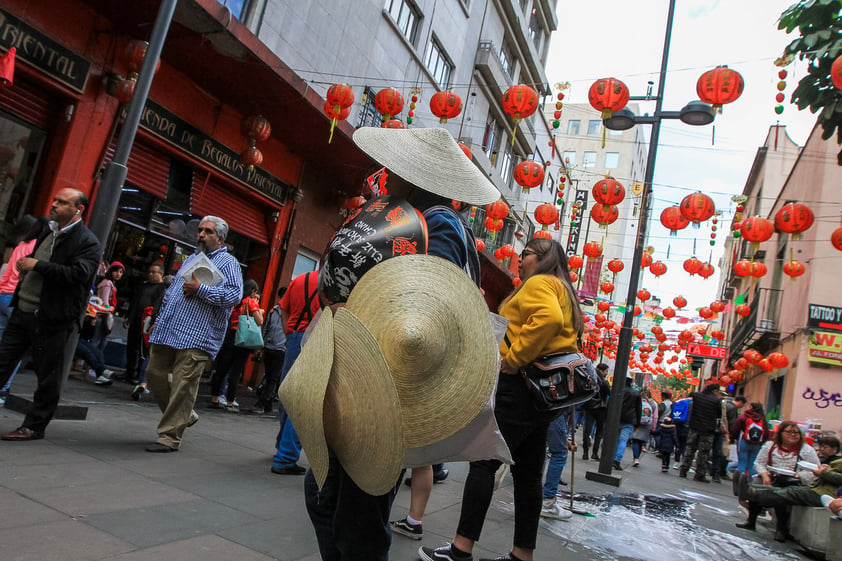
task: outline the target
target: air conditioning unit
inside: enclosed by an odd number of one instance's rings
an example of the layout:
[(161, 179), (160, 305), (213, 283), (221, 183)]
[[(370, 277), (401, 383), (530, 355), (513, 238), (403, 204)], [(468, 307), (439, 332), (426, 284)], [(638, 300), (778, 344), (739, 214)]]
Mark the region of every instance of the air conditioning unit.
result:
[(735, 295), (737, 289), (733, 286), (726, 286), (724, 292), (724, 300), (729, 301), (733, 299)]
[(761, 319), (759, 323), (758, 331), (763, 332), (771, 332), (775, 331), (775, 322), (770, 319)]

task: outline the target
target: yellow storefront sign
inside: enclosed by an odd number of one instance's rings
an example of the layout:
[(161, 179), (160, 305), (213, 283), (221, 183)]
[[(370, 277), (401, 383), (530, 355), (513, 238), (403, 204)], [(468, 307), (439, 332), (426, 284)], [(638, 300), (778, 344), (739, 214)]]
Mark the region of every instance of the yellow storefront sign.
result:
[(842, 366), (842, 333), (836, 332), (820, 331), (816, 331), (808, 338), (808, 347), (809, 361), (837, 366)]

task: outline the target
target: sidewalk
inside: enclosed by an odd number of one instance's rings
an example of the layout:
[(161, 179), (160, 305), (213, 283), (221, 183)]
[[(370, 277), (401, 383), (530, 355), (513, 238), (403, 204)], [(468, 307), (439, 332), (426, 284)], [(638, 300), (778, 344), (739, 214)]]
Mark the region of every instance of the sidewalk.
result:
[[(117, 382), (107, 389), (71, 378), (64, 393), (65, 399), (89, 407), (86, 421), (53, 421), (44, 440), (32, 442), (0, 442), (0, 559), (20, 561), (250, 561), (254, 560), (315, 561), (321, 559), (303, 502), (302, 477), (273, 475), (269, 471), (278, 422), (266, 416), (237, 415), (204, 408), (209, 396), (201, 394), (197, 406), (200, 422), (186, 432), (181, 450), (173, 454), (144, 453), (144, 446), (154, 441), (159, 412), (148, 397), (138, 403), (129, 400), (130, 386)], [(677, 477), (677, 471), (660, 474), (660, 460), (644, 453), (641, 467), (632, 469), (630, 449), (620, 489), (584, 480), (585, 469), (596, 469), (598, 462), (576, 459), (575, 492), (583, 496), (575, 505), (594, 514), (593, 518), (576, 515), (569, 521), (541, 521), (535, 561), (570, 559), (594, 560), (697, 561), (714, 559), (779, 561), (804, 559), (795, 544), (773, 542), (771, 524), (762, 521), (757, 534), (734, 528), (743, 519), (727, 481), (721, 485), (698, 483)], [(413, 561), (420, 544), (434, 547), (451, 539), (457, 523), (467, 464), (449, 464), (450, 478), (435, 486), (424, 521), (425, 537), (420, 543), (395, 534), (391, 554), (393, 561)], [(495, 557), (510, 551), (513, 528), (510, 475), (495, 495), (475, 557)], [(0, 431), (6, 432), (20, 425), (22, 415), (0, 408)], [(409, 504), (409, 489), (402, 485), (393, 510), (393, 520), (405, 515)], [(35, 376), (25, 371), (17, 378), (12, 390), (30, 396)], [(247, 396), (238, 400), (247, 408), (252, 400)], [(570, 482), (570, 461), (563, 478)]]

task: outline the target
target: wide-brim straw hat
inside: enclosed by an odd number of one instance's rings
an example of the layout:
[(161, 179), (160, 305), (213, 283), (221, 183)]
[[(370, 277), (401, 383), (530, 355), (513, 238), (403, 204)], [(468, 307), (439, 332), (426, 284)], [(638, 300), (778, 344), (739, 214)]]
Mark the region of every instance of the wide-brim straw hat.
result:
[(328, 473), (329, 457), (328, 448), (325, 437), (323, 414), (324, 403), (334, 358), (334, 319), (330, 309), (326, 308), (321, 311), (312, 330), (297, 359), (293, 364), (278, 391), (278, 395), (294, 427), (308, 459), (319, 488), (324, 484)]
[(384, 495), (395, 486), (403, 466), (403, 441), (399, 400), (387, 364), (372, 335), (350, 311), (340, 308), (334, 316), (327, 307), (321, 313), (305, 345), (279, 390), (279, 396), (297, 433), (319, 488), (325, 484), (329, 467), (329, 449), (333, 452), (351, 479), (365, 492), (372, 495)]
[(364, 127), (356, 130), (353, 135), (354, 142), (366, 153), (389, 170), (416, 187), (440, 196), (474, 205), (486, 205), (494, 202), (500, 198), (500, 193), (476, 165), (468, 158), (448, 131), (442, 128), (388, 129), (372, 127)]
[(386, 360), (400, 399), (404, 444), (409, 448), (424, 446), (443, 440), (468, 424), (484, 407), (493, 391), (499, 367), (499, 353), (488, 308), (478, 288), (462, 270), (445, 259), (426, 255), (405, 255), (386, 260), (369, 270), (353, 289), (346, 305), (373, 334)]
[(403, 465), (404, 440), (402, 430), (400, 401), (387, 364), (375, 338), (365, 325), (348, 310), (341, 307), (334, 316), (334, 354), (332, 371), (324, 402), (324, 425), (327, 444), (337, 457), (344, 470), (360, 489), (371, 495), (378, 496), (388, 493), (397, 484)]

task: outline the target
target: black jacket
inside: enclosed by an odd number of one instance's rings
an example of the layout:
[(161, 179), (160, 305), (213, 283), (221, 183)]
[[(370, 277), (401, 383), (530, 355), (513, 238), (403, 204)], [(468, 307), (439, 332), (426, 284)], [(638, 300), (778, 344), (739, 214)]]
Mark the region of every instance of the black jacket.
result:
[(623, 391), (621, 412), (620, 417), (620, 425), (632, 425), (636, 426), (640, 424), (642, 408), (642, 399), (640, 393), (629, 385), (627, 384)]
[[(49, 261), (39, 260), (34, 269), (44, 277), (37, 316), (40, 322), (60, 328), (65, 328), (80, 321), (88, 301), (91, 285), (98, 267), (102, 251), (100, 243), (91, 231), (81, 222), (65, 234), (59, 233)], [(18, 292), (22, 283), (19, 282), (10, 307), (17, 307)], [(48, 230), (36, 243), (36, 250), (52, 232)]]
[(714, 434), (721, 416), (721, 406), (720, 399), (711, 392), (705, 391), (700, 392), (694, 392), (689, 396), (692, 400), (689, 422), (689, 428), (698, 432), (708, 434)]

